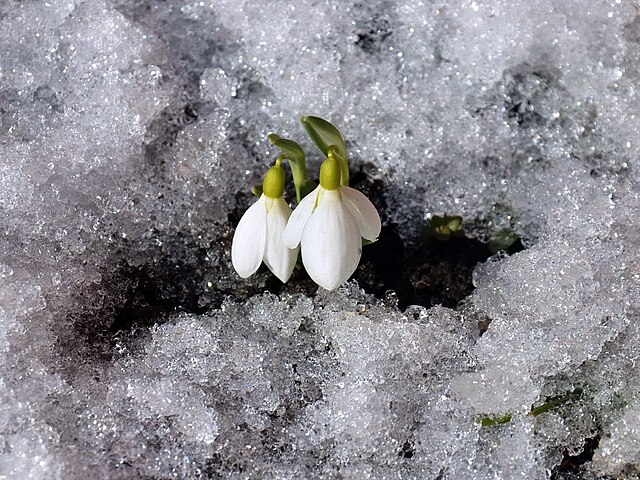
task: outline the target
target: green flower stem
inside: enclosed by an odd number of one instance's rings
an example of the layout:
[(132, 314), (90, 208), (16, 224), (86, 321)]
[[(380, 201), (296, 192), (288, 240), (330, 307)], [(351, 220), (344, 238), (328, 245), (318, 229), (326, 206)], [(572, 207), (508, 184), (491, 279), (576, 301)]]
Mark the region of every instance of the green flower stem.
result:
[(349, 168), (347, 160), (340, 154), (339, 150), (336, 146), (332, 145), (328, 149), (328, 158), (332, 158), (338, 161), (340, 167), (341, 175), (341, 179), (340, 184), (343, 186), (349, 186)]
[(275, 134), (269, 134), (268, 139), (271, 144), (281, 149), (282, 153), (276, 161), (287, 160), (291, 169), (298, 204), (304, 196), (312, 191), (316, 187), (310, 188), (310, 181), (307, 177), (306, 165), (304, 153), (301, 147), (295, 142), (291, 140), (283, 138)]
[(287, 160), (292, 172), (293, 181), (296, 192), (296, 197), (298, 204), (304, 196), (302, 193), (303, 188), (303, 184), (308, 181), (306, 174), (306, 166), (304, 160), (300, 161), (289, 159), (284, 155), (280, 155), (279, 159)]

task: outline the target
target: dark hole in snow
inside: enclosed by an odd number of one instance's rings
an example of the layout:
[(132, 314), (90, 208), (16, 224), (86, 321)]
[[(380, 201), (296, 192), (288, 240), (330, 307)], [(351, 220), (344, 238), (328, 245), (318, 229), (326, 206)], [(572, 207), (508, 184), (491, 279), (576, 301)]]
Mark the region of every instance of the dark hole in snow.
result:
[[(406, 249), (397, 231), (400, 227), (396, 225), (388, 225), (383, 228), (378, 241), (364, 247), (361, 263), (354, 276), (362, 287), (368, 292), (382, 298), (391, 290), (395, 291), (400, 309), (404, 309), (410, 305), (421, 305), (427, 307), (438, 305), (454, 308), (473, 291), (472, 274), (475, 267), (493, 255), (489, 245), (463, 236), (440, 240), (433, 238), (426, 240), (410, 251)], [(380, 211), (384, 211), (384, 184), (365, 173), (374, 166), (366, 165), (352, 177), (351, 184), (368, 196)], [(525, 249), (519, 239), (506, 250), (510, 255)]]
[(356, 39), (355, 44), (367, 54), (374, 54), (380, 52), (382, 44), (393, 32), (390, 22), (384, 18), (374, 17), (376, 18), (371, 18), (356, 27)]
[(403, 458), (409, 459), (413, 457), (414, 453), (414, 448), (411, 442), (407, 440), (403, 445), (398, 455)]
[(567, 452), (565, 452), (561, 463), (555, 467), (551, 474), (551, 480), (577, 480), (583, 477), (585, 473), (584, 466), (591, 461), (600, 441), (599, 435), (592, 438), (587, 438), (582, 452), (576, 455), (571, 455)]
[(161, 267), (155, 270), (147, 266), (135, 267), (125, 266), (121, 272), (125, 276), (131, 280), (131, 287), (127, 292), (125, 303), (117, 308), (110, 329), (113, 333), (129, 330), (134, 322), (139, 326), (150, 326), (168, 313), (176, 311), (183, 311), (203, 314), (207, 309), (200, 306), (198, 300), (202, 290), (200, 286), (194, 284), (193, 278), (189, 279), (188, 273), (180, 268), (179, 264), (166, 263)]
[[(285, 292), (314, 295), (318, 288), (302, 268), (297, 268), (285, 286), (263, 266), (249, 281), (241, 280), (231, 268), (229, 260), (232, 234), (231, 229), (228, 235), (221, 235), (206, 249), (188, 234), (166, 236), (156, 233), (157, 246), (149, 245), (134, 247), (125, 241), (113, 250), (112, 261), (105, 269), (102, 282), (77, 293), (79, 309), (76, 313), (68, 313), (66, 332), (59, 332), (59, 349), (62, 355), (71, 356), (77, 355), (91, 363), (110, 360), (117, 342), (127, 342), (145, 335), (151, 325), (163, 323), (172, 313), (183, 312), (201, 314), (219, 306), (227, 295), (241, 302), (255, 294), (267, 291), (277, 294)], [(453, 237), (447, 240), (432, 239), (408, 251), (397, 231), (401, 226), (387, 225), (383, 229), (378, 241), (364, 247), (361, 264), (353, 276), (367, 292), (386, 300), (392, 290), (401, 310), (411, 305), (455, 307), (473, 291), (472, 273), (477, 264), (486, 261), (492, 254), (488, 246), (475, 239)], [(380, 210), (384, 212), (385, 184), (372, 174), (373, 165), (365, 165), (352, 176), (352, 185), (367, 195)], [(230, 225), (236, 225), (242, 213), (239, 209), (229, 214)], [(515, 253), (523, 248), (519, 240), (509, 248), (508, 253)], [(77, 338), (86, 338), (85, 342), (78, 343)], [(101, 305), (94, 309), (91, 305)]]
[[(472, 274), (477, 264), (485, 261), (493, 255), (488, 246), (480, 241), (463, 237), (440, 241), (435, 240), (412, 252), (405, 252), (402, 243), (393, 228), (385, 228), (378, 242), (364, 248), (362, 264), (355, 277), (366, 290), (381, 297), (389, 290), (394, 290), (398, 298), (399, 308), (404, 309), (410, 305), (421, 305), (427, 307), (438, 305), (453, 308), (473, 291)], [(522, 250), (522, 244), (518, 242), (509, 249), (509, 254)]]

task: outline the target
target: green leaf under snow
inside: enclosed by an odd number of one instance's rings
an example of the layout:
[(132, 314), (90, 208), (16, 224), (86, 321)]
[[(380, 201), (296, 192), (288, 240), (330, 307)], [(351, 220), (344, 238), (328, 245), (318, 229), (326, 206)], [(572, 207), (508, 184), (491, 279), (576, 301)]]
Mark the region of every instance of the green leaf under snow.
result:
[(512, 229), (508, 228), (504, 228), (497, 231), (490, 239), (488, 245), (490, 251), (494, 254), (502, 250), (506, 250), (514, 244), (520, 238)]
[[(567, 402), (577, 400), (581, 398), (583, 393), (583, 389), (579, 387), (573, 391), (561, 396), (549, 399), (544, 403), (536, 407), (531, 409), (528, 415), (534, 417), (547, 412)], [(503, 415), (491, 415), (478, 417), (478, 420), (483, 427), (501, 425), (510, 422), (512, 418), (512, 414), (508, 413)]]
[(449, 240), (452, 236), (457, 237), (462, 235), (462, 218), (458, 216), (446, 216), (433, 216), (427, 226), (426, 231), (427, 237), (433, 237), (439, 240)]
[(506, 415), (488, 416), (479, 418), (480, 423), (483, 427), (500, 425), (508, 423), (511, 420), (512, 416), (511, 414), (504, 414)]
[(529, 415), (533, 416), (537, 416), (550, 410), (562, 404), (572, 400), (576, 400), (580, 399), (583, 393), (583, 389), (578, 387), (573, 391), (563, 396), (558, 397), (551, 399), (539, 406), (534, 408), (530, 411)]

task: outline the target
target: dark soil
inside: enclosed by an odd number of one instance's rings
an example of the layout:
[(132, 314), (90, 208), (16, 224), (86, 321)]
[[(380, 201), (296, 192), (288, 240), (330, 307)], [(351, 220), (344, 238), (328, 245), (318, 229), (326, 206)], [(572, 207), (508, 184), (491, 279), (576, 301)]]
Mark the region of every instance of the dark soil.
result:
[[(427, 307), (438, 305), (454, 308), (473, 291), (472, 274), (475, 267), (493, 255), (487, 244), (463, 236), (444, 240), (429, 239), (412, 252), (406, 252), (400, 239), (393, 227), (385, 227), (377, 243), (364, 247), (361, 265), (354, 276), (365, 290), (378, 296), (384, 296), (388, 290), (394, 290), (398, 298), (399, 308), (404, 309), (410, 305), (421, 305)], [(520, 241), (509, 247), (508, 253), (512, 254), (524, 249)]]
[[(379, 240), (373, 244), (364, 246), (361, 264), (353, 276), (366, 291), (382, 298), (391, 290), (397, 295), (399, 308), (404, 309), (410, 305), (421, 305), (427, 307), (438, 305), (454, 308), (473, 291), (472, 274), (475, 267), (486, 260), (494, 254), (488, 245), (477, 240), (465, 237), (463, 231), (446, 239), (439, 239), (433, 236), (426, 237), (410, 250), (406, 248), (400, 236), (396, 224), (383, 227)], [(381, 212), (386, 211), (384, 182), (376, 177), (375, 166), (366, 163), (351, 177), (351, 185), (365, 194)], [(506, 250), (510, 255), (524, 249), (522, 243), (518, 240)]]

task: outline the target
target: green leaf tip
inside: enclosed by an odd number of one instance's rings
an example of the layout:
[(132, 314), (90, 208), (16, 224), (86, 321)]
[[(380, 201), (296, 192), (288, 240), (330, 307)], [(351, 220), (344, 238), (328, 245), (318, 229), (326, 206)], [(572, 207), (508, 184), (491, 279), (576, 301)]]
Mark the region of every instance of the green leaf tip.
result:
[(521, 238), (510, 228), (502, 228), (493, 234), (489, 241), (488, 246), (492, 254), (494, 254), (502, 250), (506, 250)]
[(301, 146), (296, 142), (292, 140), (280, 137), (278, 134), (273, 133), (268, 135), (268, 141), (273, 145), (281, 150), (283, 155), (287, 160), (295, 162), (305, 162), (305, 155)]
[(259, 184), (252, 186), (251, 191), (251, 192), (254, 196), (259, 197), (261, 196), (263, 192), (263, 188), (261, 184)]
[(463, 235), (462, 223), (463, 225), (462, 217), (458, 216), (447, 216), (449, 215), (440, 216), (434, 215), (430, 221), (426, 228), (426, 236), (429, 238), (434, 238), (437, 240), (448, 240), (452, 237), (459, 237)]
[(342, 135), (338, 129), (331, 123), (319, 117), (311, 116), (302, 116), (300, 120), (307, 133), (313, 142), (322, 153), (327, 157), (329, 153), (329, 147), (335, 146), (340, 156), (346, 161), (347, 157), (346, 144)]

